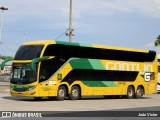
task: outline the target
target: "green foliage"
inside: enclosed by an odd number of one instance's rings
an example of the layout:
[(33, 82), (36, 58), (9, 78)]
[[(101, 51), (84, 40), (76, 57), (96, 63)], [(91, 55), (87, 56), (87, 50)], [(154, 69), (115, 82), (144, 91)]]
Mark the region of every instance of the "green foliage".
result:
[(159, 35), (154, 43), (155, 46), (160, 46), (160, 35)]
[(0, 58), (5, 60), (8, 59), (12, 59), (13, 57), (12, 56), (8, 56), (0, 55)]

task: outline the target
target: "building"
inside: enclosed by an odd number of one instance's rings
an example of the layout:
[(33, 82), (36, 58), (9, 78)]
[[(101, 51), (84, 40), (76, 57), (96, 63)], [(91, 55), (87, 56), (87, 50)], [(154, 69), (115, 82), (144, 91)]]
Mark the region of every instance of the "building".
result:
[[(3, 74), (8, 75), (10, 75), (12, 65), (12, 61), (10, 61), (6, 63), (4, 69), (5, 70), (1, 70), (1, 67), (0, 70), (0, 75), (5, 75)], [(0, 59), (0, 67), (3, 61), (3, 59)]]

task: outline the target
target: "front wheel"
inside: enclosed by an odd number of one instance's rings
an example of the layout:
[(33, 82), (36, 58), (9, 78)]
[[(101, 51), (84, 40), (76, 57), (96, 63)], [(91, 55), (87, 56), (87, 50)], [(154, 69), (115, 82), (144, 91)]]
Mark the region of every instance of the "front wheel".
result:
[(65, 99), (66, 95), (66, 88), (63, 86), (61, 86), (58, 88), (57, 95), (56, 99), (59, 101), (63, 101)]
[(80, 97), (80, 91), (78, 87), (77, 86), (73, 86), (69, 95), (69, 98), (72, 100), (78, 100)]
[(135, 94), (135, 98), (139, 99), (140, 97), (141, 99), (144, 93), (142, 88), (140, 87), (138, 87)]
[(127, 90), (127, 98), (130, 99), (134, 98), (135, 92), (133, 87), (131, 86), (129, 86)]

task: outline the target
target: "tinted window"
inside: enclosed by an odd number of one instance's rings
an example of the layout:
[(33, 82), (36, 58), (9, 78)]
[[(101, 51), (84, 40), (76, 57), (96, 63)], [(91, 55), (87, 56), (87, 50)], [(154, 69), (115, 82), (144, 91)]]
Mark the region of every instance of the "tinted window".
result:
[(46, 60), (41, 62), (40, 73), (39, 77), (40, 75), (40, 82), (42, 82), (49, 79), (60, 67), (64, 64), (67, 59), (67, 58), (54, 57), (53, 59)]
[(14, 59), (17, 60), (31, 60), (35, 58), (40, 57), (41, 52), (43, 47), (43, 45), (24, 45), (20, 47), (17, 52)]
[(113, 60), (125, 61), (142, 62), (151, 62), (155, 60), (156, 52), (154, 51), (149, 51), (149, 53), (137, 52), (131, 51), (115, 50), (111, 49), (107, 49), (93, 48), (89, 47), (75, 46), (65, 45), (53, 44), (55, 45), (50, 45), (47, 47), (43, 56), (53, 56), (70, 57), (85, 58), (96, 59)]
[(70, 72), (65, 77), (62, 81), (63, 82), (67, 82), (71, 85), (73, 82), (78, 80), (85, 81), (135, 81), (138, 74), (138, 72), (130, 71), (119, 71), (103, 70), (95, 70), (79, 69), (75, 69)]
[(48, 45), (45, 51), (43, 56), (61, 56), (61, 46), (60, 45), (56, 45), (52, 44), (54, 45)]

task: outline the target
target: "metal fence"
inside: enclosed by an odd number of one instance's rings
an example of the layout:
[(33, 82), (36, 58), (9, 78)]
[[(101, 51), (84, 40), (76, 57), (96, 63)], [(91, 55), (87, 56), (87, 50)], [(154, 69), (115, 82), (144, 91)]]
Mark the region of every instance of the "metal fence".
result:
[(0, 91), (8, 91), (9, 89), (10, 75), (8, 74), (0, 74)]
[(12, 63), (9, 63), (4, 66), (3, 70), (2, 71), (1, 66), (3, 60), (1, 58), (0, 61), (0, 91), (4, 91), (9, 90), (10, 86), (9, 88), (10, 80), (11, 69)]

